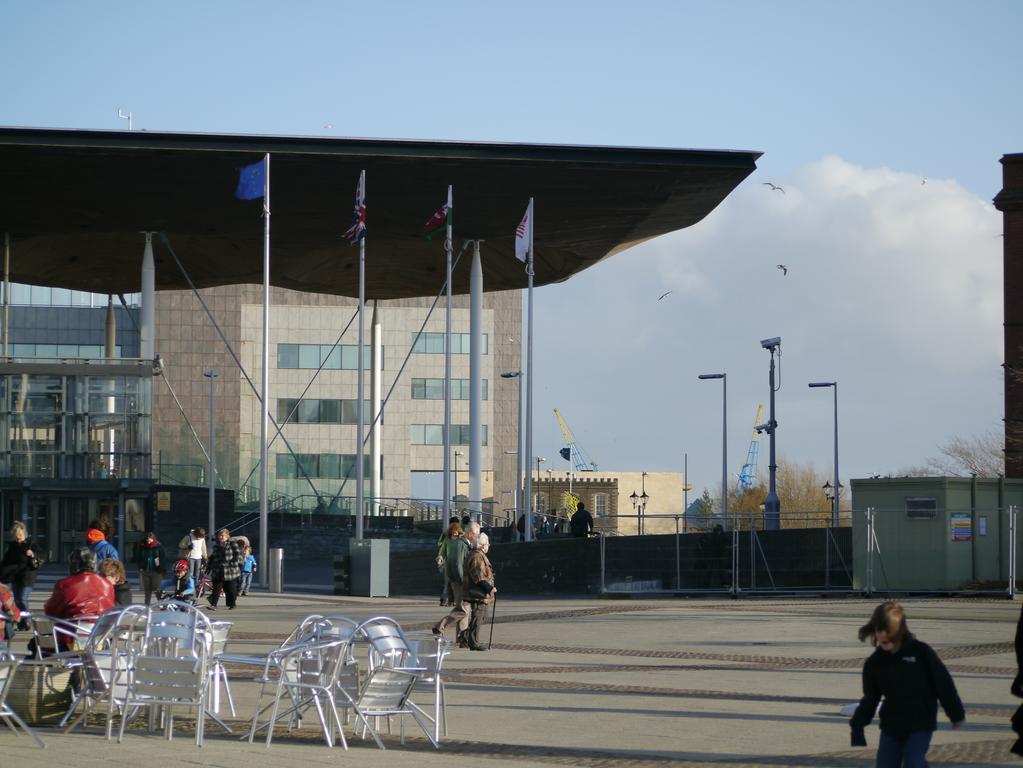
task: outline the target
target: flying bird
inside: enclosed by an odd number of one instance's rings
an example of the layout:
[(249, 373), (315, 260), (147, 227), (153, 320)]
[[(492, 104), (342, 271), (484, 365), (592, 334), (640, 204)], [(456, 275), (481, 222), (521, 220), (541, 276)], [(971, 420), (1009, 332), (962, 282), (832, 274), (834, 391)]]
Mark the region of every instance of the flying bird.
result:
[(770, 187), (772, 191), (780, 191), (785, 195), (785, 190), (780, 186), (774, 184), (770, 182), (763, 182), (762, 184)]
[(921, 180), (921, 185), (925, 185), (927, 181), (926, 177)]
[(666, 297), (674, 291), (670, 290), (660, 295), (657, 301), (659, 301)]
[(777, 264), (779, 265), (776, 265), (778, 269), (782, 270), (783, 274), (783, 276), (786, 275), (788, 270), (786, 265), (782, 264)]

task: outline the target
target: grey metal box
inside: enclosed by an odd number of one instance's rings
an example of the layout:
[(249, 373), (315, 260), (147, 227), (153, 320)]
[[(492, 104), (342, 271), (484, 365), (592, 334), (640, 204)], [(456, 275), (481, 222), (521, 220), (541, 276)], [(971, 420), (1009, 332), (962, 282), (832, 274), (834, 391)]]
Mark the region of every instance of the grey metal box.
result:
[(389, 539), (370, 539), (352, 540), (350, 542), (350, 594), (356, 596), (389, 597)]

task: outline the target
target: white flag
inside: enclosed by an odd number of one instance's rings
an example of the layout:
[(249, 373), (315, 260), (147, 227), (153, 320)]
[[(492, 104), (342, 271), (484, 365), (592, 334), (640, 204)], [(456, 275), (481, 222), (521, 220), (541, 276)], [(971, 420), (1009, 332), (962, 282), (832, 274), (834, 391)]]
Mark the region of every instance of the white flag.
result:
[(515, 255), (521, 262), (525, 263), (532, 248), (532, 210), (533, 202), (531, 198), (522, 220), (516, 228), (515, 237)]

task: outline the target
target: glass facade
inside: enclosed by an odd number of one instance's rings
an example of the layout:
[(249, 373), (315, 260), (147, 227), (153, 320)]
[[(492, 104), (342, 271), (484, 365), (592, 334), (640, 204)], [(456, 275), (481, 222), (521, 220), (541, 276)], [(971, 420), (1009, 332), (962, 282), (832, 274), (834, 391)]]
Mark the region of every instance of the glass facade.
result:
[(151, 477), (151, 433), (152, 387), (151, 363), (138, 363), (138, 374), (127, 374), (132, 366), (119, 365), (104, 374), (103, 364), (63, 365), (51, 364), (26, 365), (8, 364), (0, 366), (0, 477), (63, 479), (97, 479), (111, 477), (138, 479)]
[[(11, 357), (86, 358), (105, 358), (105, 349), (103, 345), (65, 344), (49, 344), (13, 343), (8, 346)], [(121, 357), (121, 347), (117, 345), (114, 349), (115, 357)]]
[[(278, 398), (277, 420), (279, 424), (290, 423), (315, 424), (357, 424), (357, 399), (307, 399), (303, 400)], [(364, 400), (364, 420), (368, 425), (372, 420), (372, 401)]]
[[(9, 304), (14, 305), (49, 306), (104, 307), (108, 305), (108, 295), (51, 287), (12, 283), (10, 289)], [(140, 294), (125, 294), (125, 301), (129, 307), (136, 307), (140, 305)], [(115, 305), (120, 306), (120, 301), (115, 299)]]
[[(411, 384), (411, 399), (443, 400), (444, 394), (444, 379), (438, 378), (413, 378)], [(470, 379), (451, 379), (452, 389), (451, 396), (452, 400), (470, 400)], [(481, 397), (484, 401), (488, 400), (488, 379), (481, 379)]]
[[(444, 354), (444, 333), (423, 333), (418, 335), (412, 334), (413, 352), (420, 353)], [(470, 354), (470, 333), (452, 333), (452, 354)], [(481, 354), (488, 355), (488, 334), (482, 334)]]
[[(357, 345), (286, 344), (277, 344), (277, 368), (282, 369), (319, 369), (322, 362), (324, 370), (357, 370), (358, 366)], [(364, 350), (364, 368), (369, 371), (371, 364), (372, 348), (367, 346)], [(383, 360), (380, 367), (384, 367)]]
[[(416, 445), (443, 445), (443, 424), (412, 424), (411, 429), (411, 444)], [(470, 436), (470, 425), (452, 425), (451, 426), (451, 445), (468, 445)], [(488, 425), (482, 425), (482, 445), (486, 446), (488, 442)]]
[[(291, 454), (276, 454), (276, 479), (282, 480), (303, 478), (305, 474), (314, 479), (343, 479), (347, 476), (355, 478), (355, 454)], [(368, 477), (371, 470), (371, 456), (364, 456), (364, 474)], [(302, 473), (296, 462), (296, 457), (301, 465)], [(381, 461), (381, 475), (384, 470)]]

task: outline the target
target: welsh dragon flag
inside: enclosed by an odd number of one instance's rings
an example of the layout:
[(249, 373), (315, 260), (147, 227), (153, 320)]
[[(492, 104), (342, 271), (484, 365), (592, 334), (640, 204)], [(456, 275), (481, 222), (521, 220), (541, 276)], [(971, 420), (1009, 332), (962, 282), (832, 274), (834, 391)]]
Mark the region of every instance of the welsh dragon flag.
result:
[(453, 205), (452, 202), (452, 188), (449, 184), (448, 190), (447, 203), (441, 206), (439, 210), (432, 215), (430, 219), (426, 222), (424, 229), (424, 238), (430, 241), (436, 233), (446, 234), (446, 228), (451, 221)]

